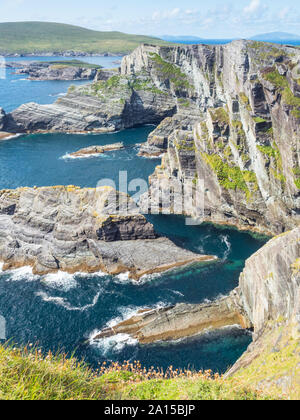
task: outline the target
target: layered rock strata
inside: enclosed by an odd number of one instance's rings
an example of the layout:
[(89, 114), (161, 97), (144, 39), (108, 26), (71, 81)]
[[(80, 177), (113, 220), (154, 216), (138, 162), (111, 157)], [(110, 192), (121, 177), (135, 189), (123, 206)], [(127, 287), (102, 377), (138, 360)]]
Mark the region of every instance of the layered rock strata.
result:
[(244, 328), (251, 327), (248, 319), (243, 315), (241, 310), (236, 304), (233, 298), (229, 297), (213, 303), (200, 305), (179, 304), (172, 307), (140, 312), (135, 316), (130, 319), (123, 322), (114, 327), (105, 329), (94, 337), (96, 341), (119, 334), (129, 334), (143, 344), (151, 343), (157, 341), (166, 341), (175, 340), (213, 330), (219, 329), (226, 326), (239, 325)]
[(4, 263), (3, 270), (8, 270), (24, 266), (32, 266), (34, 273), (42, 275), (60, 270), (71, 273), (78, 272), (94, 272), (101, 271), (111, 274), (128, 273), (130, 277), (137, 280), (144, 275), (164, 271), (178, 266), (200, 261), (213, 261), (216, 257), (199, 255), (179, 248), (166, 238), (158, 237), (152, 225), (139, 213), (134, 202), (125, 194), (117, 193), (112, 188), (104, 187), (93, 189), (83, 189), (70, 186), (68, 187), (26, 188), (14, 190), (4, 190), (0, 192), (0, 262)]

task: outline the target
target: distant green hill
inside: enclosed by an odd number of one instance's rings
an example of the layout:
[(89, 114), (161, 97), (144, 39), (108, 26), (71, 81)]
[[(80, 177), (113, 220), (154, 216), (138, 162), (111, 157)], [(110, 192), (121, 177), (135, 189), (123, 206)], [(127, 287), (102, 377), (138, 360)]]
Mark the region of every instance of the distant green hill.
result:
[(55, 52), (62, 52), (72, 50), (76, 52), (99, 53), (116, 53), (125, 54), (130, 52), (143, 43), (149, 43), (162, 45), (166, 43), (158, 38), (138, 35), (131, 35), (118, 32), (100, 32), (65, 24), (41, 22), (13, 22), (11, 23), (0, 23), (0, 53), (5, 54), (16, 53), (21, 54)]

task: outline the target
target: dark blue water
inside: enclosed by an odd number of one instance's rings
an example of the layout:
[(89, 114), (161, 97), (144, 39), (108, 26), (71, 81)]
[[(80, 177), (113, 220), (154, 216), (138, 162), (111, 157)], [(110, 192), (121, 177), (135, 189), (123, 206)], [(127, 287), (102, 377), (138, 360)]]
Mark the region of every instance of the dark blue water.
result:
[[(13, 69), (6, 69), (6, 79), (0, 79), (0, 105), (6, 112), (10, 112), (25, 103), (32, 102), (36, 102), (42, 104), (47, 104), (55, 102), (60, 96), (63, 96), (71, 85), (79, 85), (87, 83), (87, 81), (33, 81), (27, 80), (27, 75), (15, 75)], [(120, 61), (122, 57), (83, 57), (82, 61), (88, 62), (94, 64), (98, 64), (106, 68), (114, 68), (119, 66), (118, 62)], [(71, 60), (75, 58), (61, 57), (27, 57), (23, 58), (7, 58), (6, 62), (29, 61), (62, 61)]]
[[(94, 332), (128, 317), (140, 308), (151, 308), (184, 302), (189, 303), (199, 303), (226, 294), (236, 287), (246, 259), (264, 244), (264, 240), (231, 229), (219, 228), (209, 225), (186, 227), (184, 217), (170, 216), (148, 216), (160, 233), (168, 236), (179, 245), (199, 253), (214, 254), (220, 258), (219, 262), (207, 265), (198, 264), (145, 279), (141, 284), (131, 283), (126, 276), (88, 275), (69, 275), (61, 273), (41, 278), (32, 275), (30, 269), (23, 268), (12, 273), (0, 273), (0, 313), (7, 320), (7, 337), (19, 344), (37, 343), (45, 350), (63, 350), (71, 354), (76, 348), (76, 355), (94, 366), (106, 360), (120, 361), (127, 360), (140, 360), (143, 365), (167, 367), (171, 364), (176, 368), (192, 367), (223, 372), (244, 352), (251, 340), (250, 335), (239, 330), (229, 330), (177, 342), (142, 346), (134, 341), (122, 336), (95, 343), (91, 340)], [(149, 160), (138, 157), (136, 143), (144, 142), (153, 127), (142, 127), (113, 134), (91, 135), (73, 135), (57, 134), (24, 136), (10, 140), (0, 142), (0, 188), (15, 188), (21, 186), (72, 184), (84, 187), (94, 187), (101, 178), (112, 178), (118, 184), (119, 170), (128, 170), (128, 181), (138, 177), (146, 180), (160, 160)], [(123, 141), (126, 146), (125, 150), (109, 153), (104, 156), (78, 160), (62, 159), (69, 153), (93, 144), (107, 144)]]

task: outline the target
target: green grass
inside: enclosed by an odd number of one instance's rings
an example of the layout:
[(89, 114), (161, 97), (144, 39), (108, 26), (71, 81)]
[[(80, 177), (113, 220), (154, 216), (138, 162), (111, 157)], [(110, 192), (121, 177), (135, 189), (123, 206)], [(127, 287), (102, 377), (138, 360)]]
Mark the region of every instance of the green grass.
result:
[(275, 68), (269, 70), (263, 74), (263, 77), (268, 81), (274, 85), (278, 88), (286, 88), (289, 86), (286, 77), (283, 76), (279, 74), (279, 72)]
[(214, 376), (209, 371), (205, 372), (195, 373), (188, 371), (180, 372), (170, 369), (166, 372), (152, 369), (146, 371), (137, 363), (131, 364), (127, 361), (121, 366), (116, 364), (108, 368), (104, 366), (97, 371), (93, 371), (84, 364), (73, 358), (67, 358), (63, 355), (54, 356), (50, 352), (45, 358), (38, 349), (16, 349), (6, 346), (0, 346), (0, 400), (120, 400), (124, 399), (139, 400), (147, 399), (154, 400), (194, 400), (256, 400), (275, 399), (275, 397), (256, 390), (252, 387), (246, 387), (242, 384), (233, 380), (226, 381), (218, 375)]
[(83, 61), (77, 60), (71, 60), (69, 61), (55, 61), (47, 62), (48, 65), (49, 63), (52, 67), (57, 68), (77, 67), (91, 69), (101, 69), (102, 67), (103, 66), (87, 63)]
[(155, 53), (150, 53), (149, 56), (155, 65), (161, 77), (165, 80), (169, 80), (173, 84), (176, 89), (185, 90), (189, 89), (193, 89), (193, 87), (189, 82), (186, 74), (181, 71), (180, 68), (173, 64), (166, 61), (159, 55)]
[(253, 118), (255, 122), (255, 123), (260, 124), (261, 123), (265, 123), (266, 121), (266, 120), (260, 117), (255, 117)]
[(97, 53), (108, 53), (125, 54), (130, 52), (143, 43), (148, 43), (158, 45), (167, 45), (167, 43), (157, 38), (147, 36), (126, 34), (119, 32), (103, 32), (95, 31), (76, 26), (58, 23), (36, 22), (13, 22), (11, 23), (0, 23), (0, 53), (16, 53), (23, 54), (30, 53), (61, 52), (71, 50), (78, 52)]
[[(261, 384), (262, 389), (266, 392), (269, 392), (274, 395), (281, 393), (283, 398), (298, 400), (300, 399), (300, 369), (299, 358), (300, 344), (298, 328), (297, 324), (292, 321), (288, 326), (283, 316), (274, 321), (270, 321), (264, 332), (264, 338), (254, 351), (254, 357), (251, 363), (247, 365), (235, 374), (234, 379), (247, 387), (251, 387), (254, 384)], [(297, 259), (292, 268), (297, 269), (299, 262)], [(243, 358), (248, 358), (245, 354)]]
[(284, 103), (292, 108), (291, 113), (296, 118), (300, 118), (300, 98), (296, 97), (293, 93), (289, 85), (288, 81), (285, 76), (280, 75), (278, 71), (274, 68), (264, 73), (263, 76), (266, 80), (275, 85), (277, 89), (281, 90), (282, 94), (282, 99)]
[(227, 111), (223, 108), (222, 107), (218, 108), (210, 109), (209, 112), (213, 121), (215, 122), (219, 122), (227, 124), (231, 123), (230, 122), (229, 115)]
[(295, 177), (295, 178), (294, 182), (296, 186), (300, 191), (300, 167), (297, 167), (292, 170), (292, 171)]
[(255, 173), (250, 171), (242, 171), (239, 167), (235, 166), (231, 166), (223, 161), (219, 155), (213, 154), (211, 155), (203, 153), (202, 155), (204, 159), (213, 170), (216, 174), (219, 182), (222, 187), (229, 190), (240, 190), (245, 192), (247, 199), (250, 199), (252, 194), (247, 184), (251, 183), (253, 191), (256, 191), (258, 187), (257, 184), (257, 179)]

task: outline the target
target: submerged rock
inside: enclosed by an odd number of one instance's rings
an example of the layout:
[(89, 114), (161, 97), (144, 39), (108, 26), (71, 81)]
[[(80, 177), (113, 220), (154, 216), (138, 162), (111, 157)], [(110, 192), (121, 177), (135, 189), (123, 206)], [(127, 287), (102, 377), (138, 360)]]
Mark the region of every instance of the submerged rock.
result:
[(130, 277), (137, 280), (144, 275), (158, 272), (194, 262), (205, 261), (214, 261), (216, 257), (199, 255), (178, 247), (166, 238), (158, 237), (153, 226), (138, 212), (135, 202), (125, 194), (119, 193), (109, 187), (79, 189), (73, 186), (65, 186), (39, 188), (24, 188), (0, 191), (0, 261), (4, 263), (3, 269), (8, 270), (28, 265), (33, 267), (33, 272), (41, 275), (62, 270), (70, 273), (79, 272), (94, 272), (101, 271), (111, 274), (128, 273)]
[(98, 145), (88, 147), (80, 150), (76, 152), (70, 154), (70, 157), (78, 158), (87, 157), (91, 155), (94, 155), (103, 154), (106, 152), (120, 150), (124, 148), (124, 144), (122, 143), (114, 143), (114, 144), (102, 146), (96, 146)]

